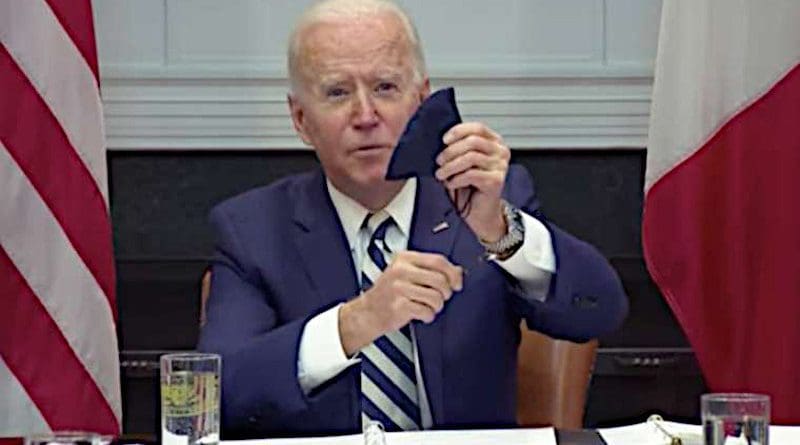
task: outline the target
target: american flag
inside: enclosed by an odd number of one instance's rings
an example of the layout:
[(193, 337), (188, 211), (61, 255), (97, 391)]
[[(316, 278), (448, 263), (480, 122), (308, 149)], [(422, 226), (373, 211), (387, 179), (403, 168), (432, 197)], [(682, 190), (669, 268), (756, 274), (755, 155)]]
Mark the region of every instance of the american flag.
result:
[(0, 0), (0, 436), (23, 436), (34, 433), (64, 430), (84, 430), (118, 435), (121, 423), (121, 405), (116, 327), (115, 280), (109, 212), (105, 148), (97, 57), (90, 0)]

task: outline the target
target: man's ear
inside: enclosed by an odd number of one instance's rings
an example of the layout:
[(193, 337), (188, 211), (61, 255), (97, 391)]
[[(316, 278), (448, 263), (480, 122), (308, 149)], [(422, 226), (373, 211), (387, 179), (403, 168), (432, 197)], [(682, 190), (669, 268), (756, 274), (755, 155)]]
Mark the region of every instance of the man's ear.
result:
[(290, 111), (290, 113), (294, 128), (301, 139), (307, 145), (312, 146), (306, 127), (305, 115), (303, 107), (300, 100), (295, 96), (290, 93), (287, 96), (287, 101)]
[(422, 85), (420, 89), (420, 103), (421, 103), (430, 96), (430, 81), (429, 77), (425, 77), (422, 83)]

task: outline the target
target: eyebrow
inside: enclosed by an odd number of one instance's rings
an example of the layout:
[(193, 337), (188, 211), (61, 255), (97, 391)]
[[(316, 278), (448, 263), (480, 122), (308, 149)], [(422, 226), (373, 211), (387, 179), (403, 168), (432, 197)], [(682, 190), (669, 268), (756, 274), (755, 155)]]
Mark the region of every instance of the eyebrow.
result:
[(382, 80), (389, 80), (397, 82), (404, 78), (403, 73), (399, 71), (387, 71), (383, 70), (385, 71), (380, 71), (375, 74), (375, 78)]
[[(317, 86), (324, 89), (343, 84), (351, 83), (352, 79), (350, 75), (345, 75), (338, 73), (328, 73), (320, 76), (318, 81)], [(386, 80), (393, 81), (398, 83), (404, 79), (404, 74), (402, 69), (394, 69), (382, 67), (370, 74), (370, 80)]]
[(319, 84), (324, 85), (332, 85), (337, 84), (348, 81), (348, 76), (344, 76), (339, 74), (329, 74), (320, 76), (319, 80)]
[(404, 67), (389, 67), (383, 66), (385, 67), (380, 67), (375, 70), (373, 74), (379, 77), (403, 77)]

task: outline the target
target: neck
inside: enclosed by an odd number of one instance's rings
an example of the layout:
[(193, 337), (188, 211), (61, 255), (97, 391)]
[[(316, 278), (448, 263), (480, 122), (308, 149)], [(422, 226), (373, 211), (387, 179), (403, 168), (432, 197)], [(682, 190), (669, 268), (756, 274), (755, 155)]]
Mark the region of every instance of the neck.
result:
[(367, 188), (359, 187), (343, 187), (338, 184), (334, 183), (334, 186), (342, 192), (366, 208), (371, 212), (376, 212), (386, 207), (398, 194), (402, 189), (407, 180), (400, 180), (398, 181), (383, 181), (379, 184), (373, 185)]

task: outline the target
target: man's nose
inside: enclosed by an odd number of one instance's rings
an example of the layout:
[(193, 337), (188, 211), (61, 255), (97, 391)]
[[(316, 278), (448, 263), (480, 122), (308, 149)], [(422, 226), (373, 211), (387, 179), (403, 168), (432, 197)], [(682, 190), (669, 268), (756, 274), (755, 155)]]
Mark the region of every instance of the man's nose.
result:
[(376, 126), (379, 122), (377, 109), (375, 105), (374, 100), (368, 92), (364, 91), (359, 91), (354, 99), (353, 119), (355, 128), (366, 129)]

